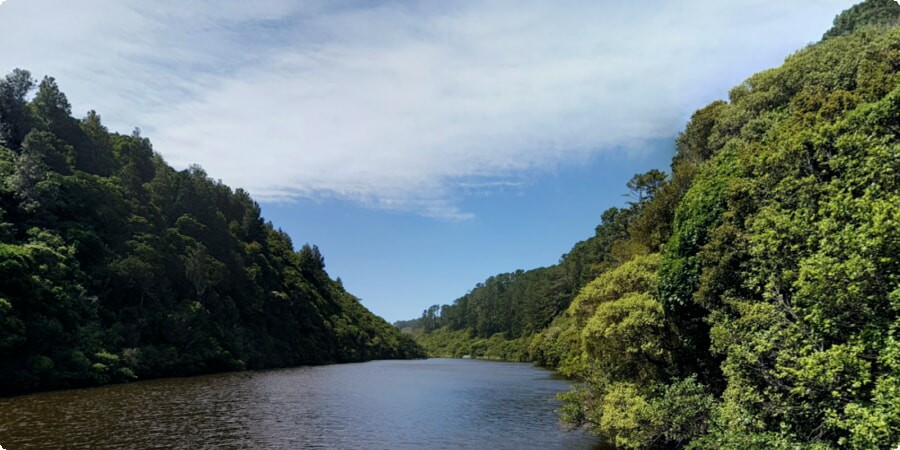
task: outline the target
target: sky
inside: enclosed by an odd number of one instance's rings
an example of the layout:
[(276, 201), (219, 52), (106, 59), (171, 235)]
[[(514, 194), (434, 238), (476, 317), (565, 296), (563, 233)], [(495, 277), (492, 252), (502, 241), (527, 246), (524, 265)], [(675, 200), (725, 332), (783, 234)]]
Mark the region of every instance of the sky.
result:
[(624, 203), (625, 184), (635, 173), (668, 168), (677, 135), (695, 110), (726, 94), (754, 72), (779, 65), (788, 55), (819, 39), (837, 14), (857, 2), (851, 0), (613, 1), (477, 1), (157, 0), (0, 0), (0, 70), (29, 69), (36, 77), (54, 76), (79, 117), (95, 109), (111, 130), (128, 134), (137, 126), (171, 165), (180, 169), (199, 163), (211, 177), (247, 190), (261, 204), (264, 217), (291, 235), (296, 246), (309, 242), (323, 250), (327, 270), (372, 311), (391, 321), (416, 317), (431, 304), (448, 304), (491, 275), (553, 264), (578, 241), (591, 237), (603, 210)]

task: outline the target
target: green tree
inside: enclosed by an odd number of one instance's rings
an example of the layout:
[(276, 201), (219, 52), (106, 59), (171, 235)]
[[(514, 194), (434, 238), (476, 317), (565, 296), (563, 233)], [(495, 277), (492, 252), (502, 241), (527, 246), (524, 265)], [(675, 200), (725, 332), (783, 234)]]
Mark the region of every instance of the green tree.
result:
[(632, 205), (643, 206), (652, 199), (659, 189), (665, 185), (666, 179), (666, 175), (662, 172), (656, 169), (652, 169), (645, 173), (635, 175), (627, 184), (630, 193), (626, 195), (633, 199)]
[(27, 105), (26, 96), (35, 86), (35, 82), (28, 71), (16, 69), (0, 81), (0, 144), (15, 150), (19, 147), (30, 130), (31, 120)]
[(306, 246), (296, 253), (289, 237), (262, 219), (259, 207), (244, 190), (234, 190), (210, 178), (198, 165), (179, 172), (169, 167), (137, 129), (132, 135), (109, 133), (93, 110), (82, 121), (71, 117), (71, 105), (52, 78), (44, 78), (31, 102), (26, 95), (35, 86), (27, 72), (18, 70), (0, 81), (0, 344), (0, 395), (43, 389), (73, 387), (156, 377), (267, 367), (422, 356), (422, 350), (409, 338), (370, 312), (325, 272), (324, 259), (316, 246)]
[(888, 25), (892, 26), (900, 23), (900, 6), (894, 0), (866, 0), (844, 11), (836, 17), (832, 28), (824, 34), (823, 40), (837, 37), (849, 34), (862, 27), (878, 25)]

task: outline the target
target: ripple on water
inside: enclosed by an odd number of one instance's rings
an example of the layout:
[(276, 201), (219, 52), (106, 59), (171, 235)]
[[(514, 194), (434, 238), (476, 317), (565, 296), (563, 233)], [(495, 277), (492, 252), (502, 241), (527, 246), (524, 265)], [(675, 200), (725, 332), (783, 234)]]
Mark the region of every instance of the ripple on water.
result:
[(582, 431), (565, 432), (554, 411), (560, 406), (554, 395), (569, 388), (568, 382), (552, 376), (550, 372), (524, 364), (463, 360), (434, 359), (414, 361), (386, 361), (158, 380), (122, 385), (47, 393), (0, 399), (0, 444), (10, 449), (45, 448), (376, 448), (541, 448), (592, 449), (596, 440)]

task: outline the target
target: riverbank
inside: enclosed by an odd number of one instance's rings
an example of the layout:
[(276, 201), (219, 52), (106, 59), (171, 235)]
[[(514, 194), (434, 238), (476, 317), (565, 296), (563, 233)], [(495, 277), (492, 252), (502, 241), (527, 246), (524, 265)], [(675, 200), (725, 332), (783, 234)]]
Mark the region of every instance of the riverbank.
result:
[(442, 328), (426, 333), (418, 331), (409, 334), (426, 352), (429, 357), (448, 358), (461, 358), (468, 356), (475, 359), (498, 360), (516, 362), (528, 362), (532, 361), (528, 350), (531, 340), (530, 336), (513, 339), (507, 339), (505, 333), (497, 333), (488, 338), (482, 338), (475, 336), (468, 330), (451, 330), (447, 328)]
[(124, 385), (165, 380), (180, 379), (189, 379), (193, 378), (236, 374), (298, 369), (363, 363), (381, 361), (403, 361), (424, 360), (430, 358), (423, 353), (419, 353), (408, 357), (398, 358), (379, 358), (359, 360), (331, 361), (312, 362), (305, 364), (253, 368), (243, 368), (232, 370), (221, 370), (181, 374), (172, 374), (140, 378), (120, 379), (103, 383), (90, 383), (53, 387), (42, 389), (36, 389), (16, 391), (6, 391), (0, 392), (0, 400), (31, 395), (35, 395), (100, 388), (111, 386)]

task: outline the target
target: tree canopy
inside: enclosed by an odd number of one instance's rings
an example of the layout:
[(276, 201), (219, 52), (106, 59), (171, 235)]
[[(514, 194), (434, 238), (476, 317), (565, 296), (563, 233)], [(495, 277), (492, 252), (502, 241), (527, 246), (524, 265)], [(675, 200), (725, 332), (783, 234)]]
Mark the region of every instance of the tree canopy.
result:
[(29, 72), (17, 69), (0, 81), (0, 394), (205, 372), (387, 358), (416, 357), (422, 352), (410, 338), (367, 310), (325, 272), (324, 258), (315, 246), (304, 245), (296, 252), (290, 238), (260, 216), (260, 209), (247, 192), (213, 181), (198, 165), (179, 172), (167, 165), (138, 130), (128, 136), (109, 132), (93, 110), (80, 120), (71, 116), (72, 107), (52, 77), (35, 83)]
[[(780, 67), (755, 74), (729, 92), (728, 101), (717, 101), (697, 111), (677, 139), (671, 175), (637, 174), (628, 185), (632, 202), (604, 214), (596, 236), (579, 244), (555, 266), (491, 278), (451, 305), (440, 308), (436, 331), (416, 335), (430, 351), (449, 349), (481, 350), (480, 356), (510, 355), (544, 364), (582, 381), (576, 389), (562, 395), (564, 419), (588, 426), (607, 441), (621, 448), (892, 448), (900, 444), (900, 127), (900, 7), (893, 0), (868, 0), (842, 13), (822, 41), (796, 52)], [(554, 313), (523, 320), (530, 307), (552, 304)]]

